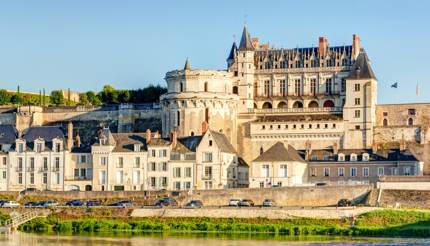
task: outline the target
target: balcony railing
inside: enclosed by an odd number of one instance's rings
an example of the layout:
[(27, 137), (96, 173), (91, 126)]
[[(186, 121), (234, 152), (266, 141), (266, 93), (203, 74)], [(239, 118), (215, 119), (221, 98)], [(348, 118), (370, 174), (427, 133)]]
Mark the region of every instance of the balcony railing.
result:
[(16, 172), (22, 172), (23, 170), (23, 168), (22, 167), (18, 167), (14, 170), (16, 170)]
[(43, 167), (39, 169), (39, 172), (47, 172), (48, 170), (48, 168), (47, 167)]
[(212, 180), (212, 175), (206, 175), (202, 177), (202, 180)]
[(58, 167), (53, 167), (52, 170), (52, 172), (59, 172), (60, 170), (60, 168)]
[(326, 113), (324, 112), (331, 113), (338, 113), (342, 112), (342, 107), (321, 107), (323, 108), (317, 107), (319, 108), (276, 108), (256, 109), (248, 109), (248, 113), (266, 114), (271, 113)]
[(35, 168), (33, 167), (28, 167), (27, 170), (27, 172), (34, 172), (35, 170)]

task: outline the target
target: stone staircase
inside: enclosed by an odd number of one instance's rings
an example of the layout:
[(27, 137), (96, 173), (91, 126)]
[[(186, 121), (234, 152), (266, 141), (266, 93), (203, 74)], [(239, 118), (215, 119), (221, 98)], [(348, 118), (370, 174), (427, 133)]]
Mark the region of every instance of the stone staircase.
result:
[(35, 210), (21, 214), (17, 214), (11, 215), (11, 219), (4, 221), (0, 227), (0, 233), (10, 233), (14, 230), (20, 225), (26, 222), (39, 217), (46, 217), (51, 213), (50, 210)]

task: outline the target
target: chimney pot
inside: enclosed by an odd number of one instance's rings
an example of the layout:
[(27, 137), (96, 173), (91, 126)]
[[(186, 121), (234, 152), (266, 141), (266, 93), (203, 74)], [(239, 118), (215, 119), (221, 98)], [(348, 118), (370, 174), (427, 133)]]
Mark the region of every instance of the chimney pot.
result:
[(355, 34), (353, 34), (353, 39), (352, 50), (352, 54), (354, 61), (357, 58), (360, 52), (361, 47), (360, 46), (360, 39), (359, 35)]
[(73, 125), (72, 121), (69, 121), (68, 124), (67, 128), (68, 132), (67, 141), (67, 146), (68, 150), (71, 150), (73, 146), (74, 143), (73, 138)]
[(339, 150), (339, 148), (337, 143), (336, 141), (333, 145), (333, 154), (337, 155)]
[(149, 144), (151, 140), (151, 130), (148, 128), (146, 131), (146, 144)]
[(173, 148), (175, 148), (177, 144), (177, 132), (175, 128), (171, 133), (171, 137), (170, 139), (172, 147)]
[(207, 121), (203, 121), (202, 123), (202, 127), (201, 132), (202, 130), (202, 135), (203, 135), (208, 131), (209, 127), (209, 125)]
[(325, 37), (319, 37), (319, 51), (320, 57), (325, 57), (327, 55), (328, 45), (328, 39)]

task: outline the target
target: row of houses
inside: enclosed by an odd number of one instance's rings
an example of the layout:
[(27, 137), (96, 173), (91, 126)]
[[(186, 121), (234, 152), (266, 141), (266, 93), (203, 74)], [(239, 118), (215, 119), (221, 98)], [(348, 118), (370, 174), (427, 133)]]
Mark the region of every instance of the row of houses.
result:
[(310, 142), (305, 150), (297, 150), (285, 143), (278, 142), (266, 150), (261, 149), (259, 156), (248, 165), (238, 155), (235, 149), (224, 134), (210, 129), (206, 122), (202, 123), (202, 136), (177, 137), (176, 131), (172, 131), (169, 138), (163, 138), (156, 132), (147, 131), (143, 133), (113, 133), (107, 128), (101, 128), (93, 142), (85, 145), (81, 143), (80, 136), (73, 134), (73, 125), (70, 121), (66, 130), (55, 126), (34, 126), (19, 133), (12, 125), (0, 125), (0, 190), (15, 191), (30, 189), (59, 191), (68, 190), (102, 191), (177, 190), (243, 188), (247, 187), (256, 188), (324, 184), (338, 185), (375, 183), (380, 176), (393, 175), (418, 176), (422, 175), (423, 163), (419, 161), (406, 148), (388, 149), (370, 149), (344, 150), (335, 148), (312, 150)]

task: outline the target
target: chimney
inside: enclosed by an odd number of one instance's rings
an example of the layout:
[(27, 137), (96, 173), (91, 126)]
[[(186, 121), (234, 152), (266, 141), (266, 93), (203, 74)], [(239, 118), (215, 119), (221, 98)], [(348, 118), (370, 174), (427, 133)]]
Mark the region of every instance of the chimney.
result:
[(173, 148), (175, 148), (177, 144), (177, 132), (175, 128), (171, 133), (170, 139), (172, 147)]
[(71, 150), (73, 146), (73, 125), (72, 121), (69, 121), (67, 127), (68, 132), (67, 141), (67, 146), (68, 150)]
[(399, 147), (400, 151), (405, 151), (407, 147), (406, 141), (403, 139), (401, 139), (399, 143)]
[(154, 138), (160, 138), (160, 133), (159, 135), (158, 129), (154, 134)]
[(337, 142), (336, 142), (334, 143), (333, 144), (333, 154), (337, 155), (338, 153), (339, 148)]
[(259, 43), (259, 39), (255, 37), (253, 38), (252, 39), (252, 44), (255, 49), (259, 49), (260, 48)]
[(361, 47), (360, 46), (360, 38), (357, 34), (353, 34), (353, 38), (352, 51), (352, 58), (355, 60), (358, 56), (360, 52)]
[(378, 149), (378, 144), (375, 142), (373, 142), (372, 145), (372, 153), (375, 154), (377, 153)]
[(310, 160), (310, 156), (312, 153), (312, 145), (310, 141), (308, 139), (305, 144), (305, 159), (306, 161)]
[(146, 131), (146, 144), (149, 144), (151, 140), (151, 130), (148, 128)]
[(207, 121), (203, 121), (201, 126), (202, 128), (201, 127), (202, 135), (203, 135), (208, 131), (209, 127), (209, 125)]
[(81, 145), (81, 141), (80, 136), (78, 133), (75, 138), (75, 145), (78, 147), (82, 146)]
[(326, 37), (319, 37), (319, 53), (320, 57), (325, 57), (327, 55), (328, 45), (328, 41)]

